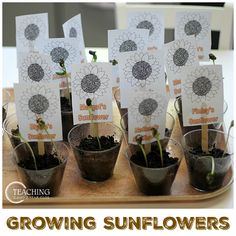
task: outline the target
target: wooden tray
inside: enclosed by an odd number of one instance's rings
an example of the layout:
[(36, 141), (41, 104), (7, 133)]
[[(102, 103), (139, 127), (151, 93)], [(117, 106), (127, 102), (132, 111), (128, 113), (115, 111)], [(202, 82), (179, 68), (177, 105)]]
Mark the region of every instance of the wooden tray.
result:
[[(222, 188), (216, 191), (207, 193), (197, 191), (189, 185), (189, 181), (186, 164), (184, 158), (183, 158), (172, 188), (171, 194), (167, 196), (146, 196), (140, 193), (136, 185), (128, 162), (123, 153), (126, 147), (126, 143), (123, 141), (117, 163), (115, 168), (113, 177), (107, 181), (95, 183), (87, 181), (81, 178), (79, 172), (75, 159), (72, 153), (69, 157), (59, 195), (53, 198), (26, 199), (21, 203), (17, 205), (13, 205), (3, 196), (3, 208), (16, 207), (39, 207), (43, 205), (47, 207), (63, 207), (90, 205), (98, 204), (104, 206), (107, 204), (131, 204), (146, 203), (169, 202), (177, 202), (198, 201), (215, 197), (223, 193), (230, 188), (233, 181), (233, 171), (230, 169), (224, 181)], [(11, 158), (12, 152), (12, 148), (6, 134), (3, 139), (3, 195), (7, 185), (13, 181), (19, 180), (16, 170)], [(178, 121), (177, 121), (172, 136), (179, 141), (181, 134)], [(118, 124), (120, 117), (115, 103), (113, 100), (114, 118), (114, 123)]]

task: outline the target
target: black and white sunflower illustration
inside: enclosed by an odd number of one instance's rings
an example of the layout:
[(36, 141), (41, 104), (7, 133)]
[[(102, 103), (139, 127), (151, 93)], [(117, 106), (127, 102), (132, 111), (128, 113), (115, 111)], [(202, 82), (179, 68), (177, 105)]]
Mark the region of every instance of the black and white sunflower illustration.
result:
[(196, 37), (197, 40), (201, 40), (205, 38), (210, 31), (210, 23), (205, 15), (205, 14), (198, 12), (190, 12), (188, 13), (184, 13), (182, 17), (180, 18), (179, 22), (176, 26), (176, 34), (179, 36), (176, 38), (184, 38), (184, 37), (192, 35)]
[(130, 18), (129, 23), (129, 28), (145, 29), (149, 30), (149, 39), (153, 40), (158, 38), (161, 32), (161, 30), (163, 26), (157, 14), (154, 14), (150, 12), (142, 12), (144, 13), (139, 13)]
[(28, 119), (28, 120), (33, 119), (40, 117), (47, 120), (49, 118), (53, 116), (58, 108), (58, 101), (57, 97), (53, 91), (45, 85), (37, 85), (39, 86), (34, 86), (29, 88), (22, 92), (22, 94), (20, 98), (19, 99), (20, 108), (21, 110), (25, 115)]
[(16, 35), (17, 41), (19, 40), (24, 46), (28, 46), (48, 37), (48, 18), (47, 14), (42, 13), (44, 14), (38, 14), (16, 17)]
[(146, 123), (156, 119), (164, 112), (165, 106), (164, 104), (165, 98), (161, 95), (150, 96), (147, 92), (145, 95), (139, 97), (135, 97), (135, 98), (132, 102), (132, 104), (130, 108), (131, 113), (133, 116), (137, 121), (138, 122)]
[(81, 99), (85, 98), (89, 98), (93, 99), (102, 96), (106, 92), (109, 85), (109, 77), (104, 69), (100, 66), (98, 66), (94, 63), (88, 63), (82, 67), (75, 75), (72, 81), (73, 90), (77, 92), (76, 93)]
[(79, 16), (76, 16), (69, 20), (69, 22), (66, 22), (64, 27), (64, 25), (63, 24), (64, 33), (66, 37), (73, 38), (80, 38), (81, 36), (82, 29), (81, 28), (81, 20)]
[(40, 54), (39, 54), (33, 53), (35, 54), (27, 54), (27, 56), (23, 58), (23, 59), (19, 67), (19, 78), (26, 82), (33, 82), (31, 83), (43, 81), (44, 82), (49, 82), (52, 80), (53, 72), (52, 70), (50, 61)]
[(192, 41), (182, 39), (180, 40), (175, 40), (168, 49), (167, 53), (166, 54), (166, 65), (171, 72), (177, 73), (181, 72), (184, 67), (194, 65), (197, 61), (197, 54), (196, 45), (191, 42)]
[(146, 52), (137, 52), (133, 54), (126, 60), (126, 62), (125, 66), (123, 70), (124, 70), (125, 79), (131, 84), (131, 86), (141, 87), (145, 87), (145, 86), (150, 84), (159, 79), (160, 76), (161, 66), (159, 62), (155, 56)]
[(128, 31), (129, 32), (124, 32), (115, 39), (113, 43), (111, 48), (112, 58), (117, 58), (118, 54), (124, 52), (128, 52), (140, 50), (143, 50), (145, 46), (145, 42), (142, 37), (138, 34), (134, 32)]
[(209, 101), (216, 96), (218, 92), (222, 82), (222, 78), (220, 78), (218, 74), (212, 69), (205, 67), (198, 67), (192, 71), (187, 75), (187, 79), (185, 83), (183, 85), (184, 90), (188, 98), (193, 102), (199, 103), (203, 103), (207, 101)]
[(60, 70), (60, 67), (59, 63), (61, 60), (65, 60), (64, 61), (66, 68), (71, 65), (79, 62), (78, 59), (79, 54), (78, 49), (75, 48), (73, 43), (70, 43), (70, 38), (69, 40), (65, 39), (49, 39), (43, 48), (43, 53), (44, 53), (49, 56), (50, 56), (52, 62), (53, 68), (53, 69), (57, 71)]

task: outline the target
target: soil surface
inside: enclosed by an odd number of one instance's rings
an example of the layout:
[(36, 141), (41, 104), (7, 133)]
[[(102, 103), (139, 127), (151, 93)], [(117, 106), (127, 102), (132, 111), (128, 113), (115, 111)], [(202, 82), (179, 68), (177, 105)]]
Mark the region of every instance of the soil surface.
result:
[(220, 158), (225, 157), (229, 155), (228, 153), (224, 154), (224, 157), (223, 154), (224, 151), (220, 149), (216, 148), (215, 149), (215, 145), (212, 149), (210, 149), (208, 154), (202, 151), (202, 149), (200, 145), (199, 147), (195, 148), (190, 151), (191, 154), (201, 156), (209, 156), (209, 155), (214, 157), (215, 158)]
[[(147, 160), (149, 169), (150, 168), (158, 168), (167, 167), (176, 163), (177, 161), (178, 163), (178, 158), (174, 157), (171, 157), (169, 152), (164, 151), (164, 150), (162, 151), (163, 155), (163, 166), (162, 166), (160, 154), (159, 150), (157, 147), (153, 148), (153, 146), (151, 152), (147, 154)], [(141, 150), (139, 150), (131, 157), (131, 161), (138, 165), (145, 167), (147, 167), (145, 161), (143, 154)]]
[[(113, 136), (105, 136), (95, 137), (89, 136), (86, 138), (82, 139), (79, 146), (77, 146), (77, 148), (88, 151), (101, 151), (109, 149), (119, 144), (114, 138)], [(98, 138), (99, 138), (100, 143), (101, 147), (101, 150), (99, 147)]]
[[(36, 162), (38, 170), (41, 170), (53, 168), (61, 164), (61, 162), (58, 158), (57, 154), (44, 154), (43, 156), (41, 155), (36, 156)], [(23, 168), (31, 170), (35, 170), (34, 162), (33, 161), (32, 157), (29, 157), (31, 158), (23, 161), (20, 161), (18, 164), (18, 165)]]
[[(70, 100), (65, 97), (60, 97), (61, 109), (63, 111), (72, 111), (72, 106), (69, 102), (69, 101)], [(70, 96), (71, 98), (71, 93)]]

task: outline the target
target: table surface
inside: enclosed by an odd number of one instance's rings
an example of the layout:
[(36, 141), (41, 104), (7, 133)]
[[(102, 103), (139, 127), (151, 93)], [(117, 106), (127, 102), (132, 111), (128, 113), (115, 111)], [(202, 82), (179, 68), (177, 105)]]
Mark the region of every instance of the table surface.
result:
[[(195, 202), (162, 203), (151, 203), (129, 204), (120, 204), (122, 205), (107, 204), (106, 207), (121, 207), (130, 208), (128, 207), (137, 208), (200, 208), (233, 208), (233, 185), (228, 191), (224, 193), (217, 197), (211, 199)], [(224, 117), (225, 127), (228, 127), (230, 122), (233, 117), (233, 55), (233, 51), (215, 51), (211, 51), (216, 55), (217, 59), (217, 64), (222, 64), (223, 68), (224, 86), (224, 92), (225, 100), (228, 105), (228, 109)], [(12, 47), (4, 47), (3, 50), (3, 88), (9, 88), (13, 87), (13, 83), (18, 82), (18, 72), (16, 64), (16, 49)], [(99, 61), (108, 62), (108, 53), (107, 49), (103, 48), (94, 48), (97, 52), (98, 57)], [(89, 49), (86, 49), (87, 58), (91, 57), (88, 53)], [(101, 207), (99, 204), (97, 205), (93, 205), (93, 207)], [(90, 206), (85, 204), (81, 207), (88, 207)], [(210, 64), (210, 62), (204, 62), (203, 64)]]

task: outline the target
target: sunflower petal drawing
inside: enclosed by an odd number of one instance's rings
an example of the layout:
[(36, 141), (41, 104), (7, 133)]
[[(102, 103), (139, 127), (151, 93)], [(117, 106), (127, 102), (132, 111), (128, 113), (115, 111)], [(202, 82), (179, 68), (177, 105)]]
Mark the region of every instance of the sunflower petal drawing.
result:
[(29, 51), (24, 49), (24, 47), (32, 47), (37, 43), (48, 38), (48, 13), (43, 13), (41, 14), (35, 14), (31, 15), (17, 16), (16, 19), (16, 39), (17, 49), (21, 51)]
[(221, 85), (222, 80), (214, 70), (214, 68), (211, 69), (208, 67), (201, 66), (203, 67), (197, 67), (188, 74), (187, 75), (187, 79), (185, 83), (183, 85), (186, 95), (192, 102), (203, 103), (207, 101), (208, 102), (217, 95), (218, 92)]
[(161, 66), (159, 62), (155, 57), (154, 55), (149, 54), (146, 52), (138, 52), (133, 54), (128, 58), (128, 59), (126, 64), (124, 68), (124, 72), (125, 78), (131, 85), (131, 86), (140, 87), (144, 87), (154, 82), (159, 79), (159, 75), (161, 70)]
[(75, 64), (80, 62), (80, 58), (79, 51), (78, 47), (76, 47), (77, 39), (67, 39), (59, 38), (57, 39), (49, 39), (45, 41), (42, 51), (44, 53), (51, 58), (53, 68), (54, 72), (56, 72), (60, 70), (60, 68), (59, 64), (60, 60), (64, 60), (66, 68), (71, 67), (72, 64)]
[(147, 38), (143, 36), (144, 32), (148, 33), (145, 31), (140, 31), (136, 30), (132, 31), (128, 30), (111, 30), (108, 32), (109, 42), (109, 56), (111, 60), (114, 59), (118, 59), (119, 54), (124, 52), (128, 52), (145, 50), (146, 48)]
[(23, 57), (19, 66), (19, 77), (20, 81), (33, 83), (36, 82), (50, 82), (52, 79), (53, 73), (51, 63), (49, 58), (41, 54), (31, 53), (33, 54), (27, 54)]
[(187, 12), (182, 13), (177, 13), (180, 17), (179, 21), (176, 25), (175, 31), (176, 35), (176, 38), (184, 38), (184, 37), (192, 35), (196, 37), (197, 40), (203, 40), (210, 32), (210, 23), (205, 13), (201, 12)]
[(92, 99), (97, 98), (103, 95), (107, 90), (109, 86), (109, 77), (105, 70), (100, 66), (94, 63), (87, 63), (83, 65), (83, 66), (80, 70), (76, 72), (74, 78), (73, 76), (72, 85), (73, 89), (75, 92), (81, 99), (88, 98), (88, 97)]
[(176, 40), (170, 43), (166, 49), (165, 62), (167, 70), (167, 71), (171, 71), (173, 73), (181, 73), (186, 66), (189, 66), (196, 65), (197, 61), (198, 61), (197, 56), (197, 48), (195, 43), (194, 42), (194, 38), (193, 40), (187, 39), (179, 39), (181, 40)]

